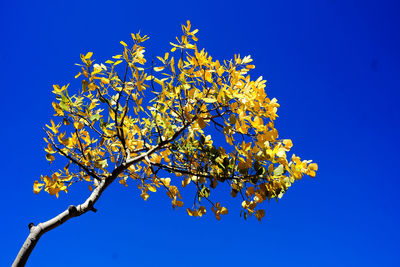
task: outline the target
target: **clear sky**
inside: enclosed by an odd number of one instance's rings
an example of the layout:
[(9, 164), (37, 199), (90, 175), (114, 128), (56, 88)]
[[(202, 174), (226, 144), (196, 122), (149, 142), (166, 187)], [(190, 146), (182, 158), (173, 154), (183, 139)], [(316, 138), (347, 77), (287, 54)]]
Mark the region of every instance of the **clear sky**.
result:
[(236, 53), (243, 55), (251, 54), (255, 61), (254, 77), (261, 75), (268, 80), (268, 96), (277, 98), (281, 105), (277, 126), (281, 138), (291, 138), (294, 143), (293, 151), (306, 159), (312, 159), (320, 165), (316, 179), (306, 178), (294, 184), (279, 203), (271, 202), (267, 207), (266, 216), (260, 224), (253, 216), (248, 222), (239, 217), (239, 208), (232, 207), (229, 214), (217, 222), (212, 213), (202, 218), (189, 217), (184, 209), (173, 211), (164, 193), (152, 194), (147, 202), (142, 201), (136, 186), (125, 188), (117, 184), (110, 187), (96, 205), (98, 212), (75, 218), (43, 236), (28, 261), (28, 266), (315, 266), (400, 266), (399, 251), (400, 225), (399, 202), (399, 154), (400, 8), (398, 1), (337, 0), (293, 1), (103, 1), (0, 1), (0, 65), (1, 115), (0, 193), (1, 209), (0, 232), (0, 267), (10, 265), (28, 234), (28, 223), (47, 220), (65, 209), (68, 205), (81, 203), (90, 192), (78, 186), (57, 199), (43, 192), (35, 196), (32, 191), (33, 181), (52, 170), (45, 158), (42, 126), (52, 118), (52, 84), (68, 84), (78, 71), (79, 54), (93, 51), (95, 58), (106, 59), (119, 52), (121, 40), (129, 41), (131, 32), (140, 31), (149, 35), (147, 57), (163, 54), (180, 31), (180, 25), (189, 19), (199, 31), (200, 46), (205, 48), (217, 59), (230, 59)]

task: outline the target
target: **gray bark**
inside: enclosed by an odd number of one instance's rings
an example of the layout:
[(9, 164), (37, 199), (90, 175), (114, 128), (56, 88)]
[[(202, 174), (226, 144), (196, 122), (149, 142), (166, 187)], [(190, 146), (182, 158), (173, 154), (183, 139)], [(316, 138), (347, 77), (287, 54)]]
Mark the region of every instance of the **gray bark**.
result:
[(85, 202), (77, 206), (71, 205), (64, 211), (55, 217), (45, 222), (40, 223), (36, 226), (30, 223), (30, 232), (19, 252), (12, 265), (14, 267), (25, 266), (28, 259), (35, 246), (43, 234), (59, 226), (71, 218), (79, 216), (89, 211), (97, 211), (93, 206), (106, 188), (110, 184), (109, 180), (103, 180), (92, 192), (91, 194)]

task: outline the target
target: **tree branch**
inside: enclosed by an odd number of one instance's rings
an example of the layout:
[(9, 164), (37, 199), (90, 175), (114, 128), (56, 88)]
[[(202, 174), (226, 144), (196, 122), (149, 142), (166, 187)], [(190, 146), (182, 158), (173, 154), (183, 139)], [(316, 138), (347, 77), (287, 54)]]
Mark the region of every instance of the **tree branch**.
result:
[(64, 211), (58, 215), (51, 219), (45, 222), (40, 223), (36, 226), (32, 223), (29, 224), (29, 228), (30, 232), (12, 265), (14, 267), (24, 266), (34, 248), (42, 235), (47, 232), (59, 226), (64, 223), (70, 219), (81, 215), (89, 211), (96, 211), (94, 205), (100, 197), (102, 193), (115, 178), (116, 177), (111, 176), (106, 180), (102, 180), (96, 188), (92, 191), (91, 195), (87, 198), (85, 202), (77, 206), (71, 205)]

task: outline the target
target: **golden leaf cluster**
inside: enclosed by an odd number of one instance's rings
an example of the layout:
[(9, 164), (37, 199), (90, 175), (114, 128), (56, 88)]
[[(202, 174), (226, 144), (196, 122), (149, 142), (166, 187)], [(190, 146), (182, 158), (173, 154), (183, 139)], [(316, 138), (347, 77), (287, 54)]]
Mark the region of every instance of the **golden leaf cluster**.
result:
[(122, 41), (123, 52), (102, 63), (94, 63), (92, 51), (81, 57), (80, 71), (75, 78), (80, 80), (81, 84), (71, 97), (67, 86), (53, 86), (57, 101), (53, 103), (57, 124), (52, 120), (46, 127), (46, 158), (52, 163), (57, 155), (67, 159), (68, 164), (50, 177), (46, 176), (34, 182), (34, 192), (37, 193), (44, 188), (49, 193), (56, 196), (76, 182), (87, 182), (91, 191), (103, 180), (116, 176), (122, 185), (127, 186), (131, 180), (136, 183), (142, 198), (147, 201), (151, 193), (163, 188), (170, 199), (173, 207), (183, 207), (184, 201), (180, 191), (185, 188), (194, 194), (194, 200), (187, 212), (191, 216), (202, 216), (209, 205), (217, 219), (228, 213), (228, 208), (213, 200), (213, 192), (217, 187), (228, 186), (232, 197), (241, 197), (244, 218), (253, 215), (260, 220), (266, 214), (261, 204), (271, 199), (281, 198), (294, 181), (301, 179), (305, 175), (315, 177), (318, 165), (289, 154), (293, 145), (291, 139), (280, 139), (274, 123), (279, 105), (277, 99), (268, 97), (266, 93), (266, 82), (262, 77), (252, 80), (249, 73), (255, 67), (250, 56), (235, 55), (233, 60), (216, 61), (206, 50), (197, 48), (197, 30), (192, 30), (189, 20), (186, 25), (182, 25), (183, 33), (172, 45), (172, 49), (158, 58), (159, 64), (146, 65), (144, 41), (149, 37), (132, 34), (132, 46)]

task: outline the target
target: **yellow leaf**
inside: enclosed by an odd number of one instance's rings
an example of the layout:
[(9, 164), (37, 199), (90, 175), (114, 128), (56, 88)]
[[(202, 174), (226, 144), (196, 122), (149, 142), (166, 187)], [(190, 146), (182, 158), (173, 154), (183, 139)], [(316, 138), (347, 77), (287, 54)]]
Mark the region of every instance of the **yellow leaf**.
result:
[(216, 99), (208, 98), (203, 98), (202, 100), (206, 103), (214, 103), (218, 101)]
[(263, 125), (264, 125), (262, 118), (258, 116), (257, 115), (254, 119), (254, 124), (253, 122), (254, 127), (258, 128), (256, 127)]
[(85, 181), (90, 182), (91, 182), (91, 177), (87, 175), (86, 175), (82, 177)]
[(183, 180), (182, 180), (181, 184), (182, 182), (182, 187), (186, 187), (191, 181), (191, 179), (192, 178), (188, 177), (186, 178)]
[(151, 185), (148, 186), (149, 191), (154, 192), (156, 192), (157, 191), (155, 186)]
[(55, 159), (55, 157), (54, 156), (50, 154), (46, 154), (46, 158), (49, 162), (50, 161), (51, 164)]
[(171, 57), (170, 61), (170, 65), (172, 73), (176, 74), (175, 73), (175, 68), (174, 63), (175, 65), (174, 58), (175, 57)]
[(154, 67), (154, 70), (157, 72), (164, 70), (166, 68), (163, 66), (161, 67)]
[(164, 82), (163, 81), (156, 78), (153, 80), (160, 85), (163, 86), (164, 84)]
[(183, 68), (183, 63), (182, 59), (179, 59), (178, 64), (178, 68), (181, 69)]
[(165, 64), (165, 60), (161, 57), (157, 56), (158, 59)]
[(39, 183), (38, 181), (35, 181), (33, 187), (33, 191), (36, 195), (37, 194), (42, 190), (44, 185), (43, 183)]
[(200, 217), (204, 214), (206, 214), (206, 208), (204, 206), (200, 206), (198, 210), (198, 212), (200, 216)]
[(225, 135), (226, 140), (228, 144), (233, 145), (233, 141), (234, 141), (233, 137), (228, 135)]
[(60, 104), (58, 104), (54, 102), (52, 102), (52, 105), (56, 113), (54, 116), (58, 115), (59, 116), (64, 116), (64, 112), (63, 111), (59, 105)]
[(308, 168), (311, 170), (316, 171), (318, 170), (318, 165), (316, 163), (313, 163), (309, 164)]
[(60, 86), (58, 85), (53, 85), (53, 89), (55, 90), (51, 91), (56, 94), (58, 94), (65, 90), (67, 88), (65, 87), (64, 86), (60, 88)]
[(121, 179), (120, 178), (119, 183), (125, 186), (125, 187), (129, 187), (128, 186), (125, 179)]
[(120, 44), (124, 45), (122, 46), (127, 46), (127, 45), (124, 41), (120, 41)]
[(149, 197), (149, 195), (147, 193), (143, 192), (140, 196), (146, 201)]
[(78, 130), (83, 128), (84, 126), (84, 124), (80, 122), (74, 122), (74, 125), (75, 129), (79, 129)]
[(171, 45), (176, 48), (177, 47), (182, 48), (182, 46), (175, 44), (171, 42), (170, 41), (170, 45)]
[(156, 163), (160, 163), (162, 159), (162, 157), (161, 156), (157, 154), (153, 154), (151, 157), (154, 161)]
[(51, 128), (50, 126), (46, 124), (46, 127), (53, 131), (54, 134), (57, 134), (58, 133), (58, 129), (59, 125), (56, 126), (53, 121), (52, 119), (51, 121), (51, 126), (52, 124)]
[(187, 212), (189, 216), (193, 216), (194, 215), (193, 211), (188, 208), (187, 207)]
[(99, 168), (104, 169), (108, 167), (107, 159), (102, 159), (104, 160), (99, 159), (98, 160), (94, 162), (95, 167)]
[(160, 180), (164, 186), (169, 187), (170, 185), (171, 178), (160, 178)]
[(63, 185), (65, 186), (61, 186), (60, 189), (59, 187), (60, 191), (67, 191), (67, 186)]
[(292, 140), (288, 139), (284, 139), (286, 140), (283, 140), (283, 144), (284, 144), (286, 149), (290, 149), (293, 145)]
[(93, 52), (88, 52), (85, 56), (84, 58), (86, 59), (90, 59), (93, 54)]
[(48, 142), (48, 146), (44, 149), (47, 153), (52, 154), (56, 153), (56, 150), (55, 152), (51, 144), (49, 143)]
[(187, 22), (187, 28), (186, 26), (188, 32), (189, 30), (190, 32), (191, 24), (189, 20), (188, 19)]
[(221, 207), (220, 214), (224, 215), (228, 214), (228, 209), (225, 207)]
[(105, 84), (109, 84), (110, 80), (109, 82), (109, 79), (102, 77), (101, 80), (101, 82)]

